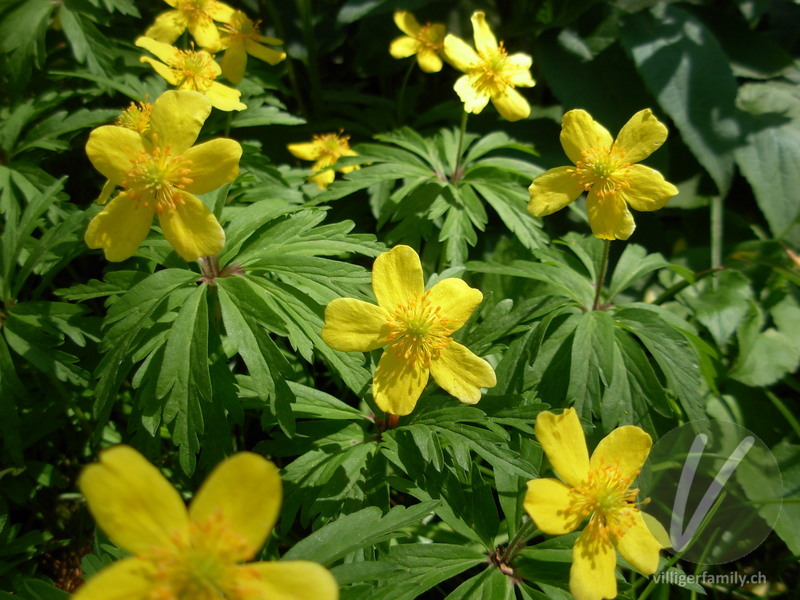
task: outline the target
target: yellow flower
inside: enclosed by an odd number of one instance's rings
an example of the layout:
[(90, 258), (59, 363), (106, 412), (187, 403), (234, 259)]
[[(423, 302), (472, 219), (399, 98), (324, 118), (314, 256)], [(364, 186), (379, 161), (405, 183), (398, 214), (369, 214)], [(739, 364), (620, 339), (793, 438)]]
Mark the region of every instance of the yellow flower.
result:
[(100, 462), (87, 466), (80, 475), (78, 483), (99, 526), (116, 545), (134, 555), (114, 563), (89, 579), (73, 596), (74, 600), (214, 600), (222, 598), (237, 599), (337, 600), (338, 588), (333, 576), (321, 565), (308, 561), (243, 562), (254, 558), (270, 533), (278, 516), (282, 495), (280, 478), (274, 465), (259, 455), (242, 451), (227, 459), (214, 469), (193, 499), (188, 511), (180, 495), (152, 464), (134, 449), (127, 446), (116, 446), (100, 454)]
[(417, 253), (410, 247), (400, 245), (381, 255), (375, 260), (372, 277), (372, 286), (378, 306), (352, 298), (336, 298), (326, 308), (322, 338), (329, 346), (337, 350), (366, 352), (386, 346), (374, 375), (372, 388), (375, 401), (380, 408), (390, 414), (403, 415), (411, 413), (431, 374), (438, 385), (464, 403), (475, 404), (481, 399), (481, 389), (496, 386), (495, 373), (489, 364), (452, 339), (452, 334), (463, 326), (482, 299), (481, 292), (468, 286), (464, 281), (454, 278), (444, 279), (425, 292), (421, 264)]
[(243, 80), (248, 54), (273, 65), (277, 64), (286, 58), (286, 53), (269, 48), (261, 43), (276, 45), (283, 44), (282, 40), (261, 35), (256, 23), (252, 22), (242, 11), (236, 10), (229, 22), (220, 28), (221, 36), (220, 43), (225, 52), (221, 60), (221, 67), (223, 75), (230, 81), (237, 84)]
[(428, 23), (421, 26), (411, 12), (401, 10), (394, 13), (394, 21), (398, 28), (407, 35), (396, 38), (391, 42), (390, 53), (395, 59), (400, 59), (415, 55), (419, 66), (425, 73), (439, 72), (442, 68), (443, 64), (441, 57), (444, 50), (444, 40), (446, 32), (445, 25), (438, 23)]
[(532, 58), (524, 53), (508, 54), (502, 42), (498, 43), (487, 23), (483, 12), (477, 10), (471, 18), (477, 52), (461, 39), (451, 34), (447, 35), (444, 41), (445, 56), (454, 67), (465, 73), (456, 82), (454, 88), (464, 105), (464, 110), (469, 113), (480, 113), (486, 105), (491, 100), (501, 116), (510, 121), (516, 121), (527, 117), (530, 112), (530, 105), (514, 87), (532, 87), (535, 83), (530, 73)]
[(198, 45), (213, 52), (218, 51), (220, 42), (219, 33), (214, 21), (226, 23), (231, 19), (234, 9), (218, 0), (164, 0), (175, 9), (158, 15), (153, 25), (145, 31), (145, 36), (168, 44), (174, 43), (187, 28), (194, 38)]
[(89, 248), (103, 248), (106, 258), (111, 261), (122, 261), (133, 255), (148, 233), (154, 214), (158, 215), (163, 234), (179, 255), (188, 261), (218, 253), (224, 245), (225, 235), (215, 217), (195, 195), (209, 192), (233, 180), (238, 175), (238, 164), (242, 149), (238, 143), (229, 139), (215, 139), (193, 147), (201, 128), (212, 109), (208, 99), (199, 93), (187, 91), (167, 91), (158, 98), (152, 108), (148, 129), (145, 135), (124, 127), (104, 126), (93, 130), (86, 145), (87, 154), (92, 163), (108, 180), (107, 186), (124, 188), (90, 223), (84, 236)]
[[(316, 183), (320, 189), (326, 189), (333, 182), (335, 177), (334, 170), (326, 168), (335, 165), (340, 157), (347, 156), (357, 156), (357, 153), (351, 150), (348, 142), (349, 136), (333, 133), (315, 135), (312, 142), (292, 144), (287, 145), (288, 150), (296, 157), (303, 160), (315, 161), (312, 168), (315, 172), (308, 180)], [(344, 174), (360, 168), (357, 164), (337, 169)]]
[(628, 563), (643, 574), (650, 575), (657, 570), (660, 549), (667, 547), (659, 542), (645, 523), (644, 515), (637, 507), (638, 489), (630, 489), (649, 453), (652, 443), (650, 436), (639, 427), (625, 426), (615, 429), (599, 443), (590, 459), (581, 425), (574, 409), (570, 408), (559, 415), (549, 412), (539, 413), (535, 426), (535, 434), (554, 470), (563, 481), (546, 478), (529, 481), (524, 502), (525, 509), (540, 530), (550, 535), (562, 535), (576, 530), (587, 516), (590, 520), (573, 547), (573, 562), (570, 572), (570, 591), (577, 600), (597, 600), (616, 597), (617, 592), (615, 573), (616, 558), (615, 547)]
[(528, 211), (535, 217), (546, 216), (563, 208), (578, 198), (583, 191), (588, 191), (587, 208), (590, 227), (595, 236), (606, 240), (627, 239), (634, 232), (635, 224), (627, 205), (639, 211), (653, 211), (661, 208), (679, 191), (657, 171), (637, 163), (647, 157), (663, 144), (667, 136), (667, 128), (657, 120), (650, 109), (639, 110), (623, 127), (614, 141), (606, 129), (595, 121), (585, 110), (568, 111), (563, 118), (560, 139), (564, 151), (575, 166), (550, 169), (536, 178), (529, 187), (530, 197)]
[(241, 92), (214, 81), (221, 73), (221, 69), (212, 55), (205, 51), (183, 50), (147, 37), (141, 37), (136, 40), (135, 45), (144, 48), (159, 58), (162, 63), (149, 57), (141, 57), (140, 61), (151, 65), (155, 71), (171, 85), (183, 90), (193, 90), (206, 95), (214, 107), (224, 111), (243, 110), (248, 107), (240, 101)]

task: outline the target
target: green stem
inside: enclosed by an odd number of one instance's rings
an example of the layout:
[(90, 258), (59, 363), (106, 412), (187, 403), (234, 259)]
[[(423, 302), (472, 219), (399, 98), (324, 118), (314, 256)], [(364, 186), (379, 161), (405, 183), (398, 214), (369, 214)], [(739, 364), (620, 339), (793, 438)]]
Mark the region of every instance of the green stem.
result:
[(592, 310), (599, 310), (601, 294), (609, 260), (610, 249), (612, 240), (605, 240), (604, 248), (596, 283), (596, 287)]
[(404, 76), (398, 96), (398, 126), (403, 126), (405, 115), (404, 107), (406, 88), (412, 72), (416, 63), (416, 60), (411, 60)]
[[(723, 202), (721, 196), (714, 196), (711, 200), (710, 208), (711, 230), (711, 269), (718, 269), (722, 267), (723, 228)], [(713, 284), (716, 288), (716, 279)]]
[(660, 294), (652, 303), (658, 305), (664, 302), (692, 284), (693, 286), (697, 281), (722, 270), (722, 266), (717, 268), (713, 268), (693, 274), (693, 282), (683, 281), (672, 286)]
[(509, 565), (519, 551), (524, 547), (526, 543), (534, 534), (537, 530), (532, 520), (528, 519), (521, 526), (509, 543), (501, 557), (500, 562), (505, 565)]
[(226, 119), (226, 122), (223, 137), (228, 138), (230, 134), (230, 131), (233, 117), (233, 113), (232, 111), (228, 111)]
[[(765, 394), (786, 420), (792, 428), (796, 435), (800, 438), (800, 423), (783, 401), (774, 394), (768, 390), (764, 390)], [(783, 380), (785, 384), (789, 378), (787, 377)], [(796, 386), (794, 391), (797, 391)]]
[(457, 150), (456, 154), (455, 167), (451, 179), (452, 182), (456, 182), (461, 179), (462, 159), (462, 155), (464, 144), (468, 115), (467, 111), (463, 111), (461, 120)]

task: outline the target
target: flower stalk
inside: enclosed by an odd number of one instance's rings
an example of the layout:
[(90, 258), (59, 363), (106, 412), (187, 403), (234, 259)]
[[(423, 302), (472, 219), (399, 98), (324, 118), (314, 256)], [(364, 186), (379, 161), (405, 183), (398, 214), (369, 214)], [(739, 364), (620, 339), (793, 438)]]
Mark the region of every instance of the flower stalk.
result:
[(612, 240), (604, 240), (603, 254), (601, 258), (600, 266), (597, 277), (595, 294), (593, 302), (592, 310), (595, 311), (599, 309), (602, 290), (609, 260), (610, 250)]

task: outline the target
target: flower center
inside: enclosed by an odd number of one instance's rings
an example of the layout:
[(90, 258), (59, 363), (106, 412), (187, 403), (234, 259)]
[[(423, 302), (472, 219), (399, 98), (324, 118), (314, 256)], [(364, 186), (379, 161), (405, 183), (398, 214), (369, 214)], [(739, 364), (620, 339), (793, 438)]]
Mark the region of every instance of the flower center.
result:
[(176, 7), (187, 19), (191, 23), (197, 23), (203, 21), (211, 21), (211, 17), (208, 13), (209, 9), (208, 5), (211, 3), (207, 0), (178, 0)]
[(397, 356), (406, 360), (413, 365), (420, 360), (425, 366), (430, 366), (431, 361), (439, 357), (441, 350), (448, 346), (452, 340), (450, 336), (452, 332), (452, 320), (440, 315), (441, 306), (431, 304), (429, 300), (429, 292), (424, 292), (421, 297), (415, 295), (404, 304), (399, 304), (387, 321), (391, 331), (389, 335), (390, 345), (395, 351)]
[(471, 69), (470, 74), (473, 88), (477, 91), (490, 95), (502, 93), (509, 84), (506, 77), (507, 73), (507, 63), (508, 55), (502, 41), (498, 47), (478, 52), (480, 59)]
[(260, 32), (258, 28), (258, 22), (254, 22), (248, 18), (245, 14), (240, 11), (236, 11), (232, 17), (230, 22), (220, 26), (224, 47), (228, 47), (233, 43), (250, 39), (256, 42), (260, 42)]
[(591, 516), (587, 528), (591, 537), (595, 540), (613, 538), (618, 541), (634, 524), (634, 516), (638, 509), (636, 500), (639, 490), (629, 488), (634, 478), (625, 478), (616, 466), (604, 466), (589, 473), (587, 479), (582, 486), (570, 489), (571, 503), (566, 513), (582, 518)]
[(420, 49), (426, 49), (434, 52), (441, 53), (443, 50), (443, 38), (437, 34), (431, 23), (426, 24), (421, 26), (417, 34), (417, 40)]
[(171, 155), (169, 147), (163, 148), (156, 146), (152, 151), (140, 150), (131, 157), (132, 168), (126, 173), (126, 178), (121, 184), (125, 191), (121, 193), (140, 205), (152, 209), (155, 213), (160, 214), (166, 210), (174, 210), (176, 205), (183, 204), (180, 195), (185, 186), (191, 183), (192, 179), (187, 176), (191, 174), (191, 160), (185, 158), (181, 155)]
[(150, 117), (153, 105), (145, 102), (130, 103), (129, 108), (122, 112), (116, 121), (116, 125), (122, 127), (135, 131), (141, 135), (145, 133), (149, 128)]
[(141, 557), (153, 566), (153, 571), (147, 574), (153, 581), (146, 600), (218, 600), (222, 599), (239, 600), (256, 597), (258, 591), (253, 589), (253, 584), (258, 578), (257, 571), (236, 564), (255, 555), (255, 550), (244, 537), (231, 530), (229, 524), (221, 514), (214, 514), (201, 521), (190, 523), (188, 534), (177, 534), (173, 536), (173, 542), (169, 547), (153, 549)]
[(578, 179), (581, 185), (588, 191), (593, 189), (595, 194), (603, 198), (613, 194), (621, 189), (629, 187), (631, 164), (625, 160), (625, 154), (623, 150), (616, 147), (609, 149), (592, 148), (581, 153), (582, 159), (577, 162), (575, 168), (571, 170), (571, 174)]
[(207, 91), (212, 85), (218, 73), (214, 68), (216, 64), (211, 55), (204, 51), (179, 50), (174, 62), (169, 65), (179, 82), (178, 87), (183, 89), (188, 88), (201, 92)]

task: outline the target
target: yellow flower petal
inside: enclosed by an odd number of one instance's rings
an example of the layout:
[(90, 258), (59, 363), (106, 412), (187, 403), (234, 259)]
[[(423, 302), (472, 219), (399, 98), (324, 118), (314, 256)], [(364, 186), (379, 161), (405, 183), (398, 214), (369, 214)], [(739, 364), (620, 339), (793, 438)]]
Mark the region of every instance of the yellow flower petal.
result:
[(418, 360), (413, 365), (407, 360), (398, 356), (393, 348), (389, 347), (383, 353), (374, 374), (372, 390), (375, 401), (379, 408), (385, 412), (397, 415), (406, 415), (412, 412), (428, 380), (430, 370)]
[(333, 169), (329, 169), (320, 172), (309, 177), (308, 180), (309, 182), (316, 183), (319, 189), (326, 189), (334, 181), (335, 177), (335, 173)]
[(592, 189), (587, 198), (587, 210), (589, 223), (594, 235), (602, 239), (612, 240), (616, 239), (623, 240), (628, 239), (635, 229), (635, 222), (627, 207), (626, 203), (620, 194), (612, 194), (603, 198), (599, 196)]
[(211, 16), (213, 20), (224, 23), (230, 22), (234, 14), (235, 10), (227, 4), (217, 1), (209, 3), (206, 8), (207, 13)]
[(247, 59), (247, 54), (244, 42), (240, 40), (231, 43), (225, 51), (222, 57), (220, 64), (223, 76), (233, 83), (238, 84), (243, 80), (245, 72)]
[(188, 25), (188, 21), (183, 13), (177, 10), (173, 10), (159, 14), (155, 19), (153, 24), (146, 31), (144, 36), (164, 43), (171, 44), (185, 31)]
[(275, 65), (282, 61), (286, 58), (286, 53), (268, 47), (251, 40), (245, 40), (245, 45), (247, 53), (271, 65)]
[(417, 20), (411, 12), (400, 10), (395, 12), (393, 17), (396, 25), (401, 31), (412, 38), (416, 37), (420, 30), (420, 26)]
[(649, 108), (638, 112), (624, 125), (617, 136), (614, 146), (624, 152), (624, 159), (630, 163), (636, 163), (646, 158), (663, 144), (667, 137), (668, 129), (655, 117)]
[(328, 570), (316, 563), (305, 561), (276, 561), (252, 563), (241, 567), (242, 571), (255, 570), (261, 577), (258, 588), (264, 592), (258, 597), (272, 600), (338, 600), (339, 594), (337, 582)]
[(579, 197), (584, 190), (577, 178), (572, 175), (573, 167), (558, 167), (547, 171), (536, 178), (529, 187), (530, 199), (527, 209), (534, 217), (541, 217), (549, 215), (565, 207)]
[(562, 535), (574, 531), (580, 524), (583, 519), (579, 514), (567, 515), (566, 511), (571, 506), (573, 498), (570, 492), (571, 488), (560, 481), (555, 479), (544, 478), (531, 480), (527, 484), (527, 490), (524, 501), (524, 508), (539, 529), (549, 535)]
[(78, 480), (78, 484), (97, 523), (116, 545), (134, 554), (144, 553), (155, 547), (171, 547), (173, 533), (188, 530), (188, 515), (181, 497), (157, 469), (133, 448), (126, 446), (116, 446), (101, 453), (98, 462), (85, 467)]
[(159, 222), (165, 237), (180, 256), (187, 261), (193, 261), (203, 256), (212, 256), (218, 254), (223, 248), (225, 241), (225, 233), (216, 218), (200, 199), (189, 193), (182, 193), (180, 197), (184, 204), (178, 204), (174, 210), (166, 210), (159, 215)]
[(591, 470), (601, 469), (605, 466), (614, 466), (618, 468), (621, 475), (632, 482), (638, 474), (645, 462), (652, 446), (652, 440), (649, 434), (637, 426), (623, 426), (615, 429), (599, 442), (592, 455), (589, 466)]
[(251, 559), (264, 544), (277, 519), (282, 499), (282, 484), (275, 465), (261, 456), (250, 452), (239, 452), (220, 463), (207, 478), (190, 504), (189, 517), (192, 522), (200, 522), (209, 517), (219, 514), (225, 518), (231, 530), (246, 539), (251, 546), (249, 554), (235, 557), (237, 561)]
[(240, 101), (241, 92), (240, 91), (221, 84), (215, 81), (211, 83), (209, 89), (205, 92), (212, 105), (216, 108), (223, 111), (244, 110), (248, 107)]
[(485, 19), (485, 14), (481, 11), (477, 11), (472, 14), (471, 20), (473, 28), (475, 45), (480, 54), (488, 54), (499, 47), (496, 39)]
[(463, 72), (467, 72), (473, 64), (480, 59), (473, 48), (460, 38), (451, 34), (447, 34), (444, 40), (444, 54), (448, 61), (457, 69)]
[(422, 297), (424, 286), (422, 269), (419, 257), (413, 249), (404, 245), (398, 245), (391, 250), (383, 253), (377, 257), (374, 263), (372, 275), (372, 286), (379, 306), (391, 313), (401, 304), (405, 304), (413, 296)]
[(477, 91), (472, 84), (472, 78), (468, 75), (463, 75), (455, 82), (454, 89), (462, 102), (464, 103), (464, 110), (468, 113), (479, 114), (488, 103), (490, 98), (490, 95)]
[(453, 278), (448, 278), (440, 281), (428, 291), (428, 299), (431, 305), (441, 307), (440, 314), (448, 320), (448, 327), (452, 333), (461, 328), (470, 317), (476, 308), (483, 300), (483, 296), (480, 290), (471, 287), (461, 279)]
[(389, 51), (393, 58), (400, 59), (414, 55), (417, 51), (419, 47), (418, 41), (414, 38), (406, 36), (402, 36), (395, 39), (391, 42)]
[(94, 249), (103, 248), (106, 259), (112, 262), (117, 262), (125, 260), (134, 254), (148, 234), (152, 222), (153, 210), (138, 206), (126, 196), (118, 195), (98, 214), (92, 219), (87, 228), (84, 238), (88, 247)]
[(179, 81), (172, 70), (166, 65), (156, 60), (146, 56), (140, 57), (140, 62), (148, 64), (154, 69), (156, 73), (160, 76), (169, 84), (175, 86), (179, 85)]
[(242, 147), (238, 142), (225, 138), (217, 138), (190, 148), (183, 153), (185, 159), (191, 160), (191, 176), (192, 182), (186, 185), (186, 191), (195, 194), (203, 194), (214, 190), (234, 180), (239, 172), (239, 160), (242, 154)]
[(157, 57), (161, 61), (168, 64), (176, 61), (180, 54), (180, 51), (175, 47), (169, 44), (157, 41), (148, 37), (140, 37), (136, 39), (135, 44), (138, 47), (144, 48)]
[(320, 155), (320, 144), (313, 142), (307, 142), (303, 143), (287, 144), (287, 148), (293, 156), (302, 160), (315, 161)]
[(430, 73), (440, 72), (443, 66), (443, 62), (440, 56), (435, 51), (424, 48), (417, 53), (417, 62), (423, 72)]
[(180, 90), (171, 90), (165, 92), (158, 97), (153, 106), (150, 121), (150, 130), (153, 141), (161, 148), (170, 147), (170, 153), (174, 155), (182, 153), (191, 147), (195, 142), (205, 121), (212, 110), (211, 103), (203, 94), (194, 91)]
[(576, 600), (592, 600), (611, 599), (617, 596), (617, 587), (615, 575), (616, 554), (612, 545), (606, 540), (602, 538), (593, 538), (588, 527), (580, 535), (573, 549), (573, 562), (570, 572), (570, 591)]
[(634, 524), (616, 543), (616, 548), (625, 560), (638, 571), (645, 575), (652, 575), (657, 570), (659, 559), (659, 551), (663, 546), (657, 541), (644, 522), (642, 514), (638, 510), (632, 509), (631, 511)]
[(72, 600), (141, 600), (148, 597), (153, 585), (150, 576), (153, 570), (152, 562), (137, 558), (125, 558), (110, 565), (91, 577), (71, 596)]
[(598, 123), (584, 110), (576, 109), (566, 113), (562, 120), (562, 128), (560, 139), (563, 149), (571, 161), (575, 164), (582, 159), (582, 152), (587, 151), (592, 148), (610, 149), (613, 142), (611, 135), (603, 126)]
[(219, 31), (217, 27), (211, 19), (199, 18), (188, 25), (189, 31), (198, 45), (212, 53), (217, 52), (220, 48), (220, 40)]
[(322, 338), (328, 346), (337, 350), (347, 352), (351, 351), (366, 352), (382, 347), (388, 343), (388, 337), (392, 330), (388, 326), (389, 314), (381, 307), (352, 298), (337, 298), (330, 302), (325, 310), (325, 322), (322, 332)]
[(480, 388), (490, 388), (496, 386), (496, 376), (491, 366), (488, 362), (472, 353), (468, 348), (455, 342), (451, 342), (448, 346), (442, 349), (440, 355), (431, 362), (430, 370), (431, 374), (438, 385), (463, 403), (472, 404), (479, 402), (482, 396)]
[(108, 200), (108, 198), (112, 195), (118, 184), (111, 181), (107, 180), (104, 184), (99, 197), (95, 202), (101, 205), (105, 204)]
[(678, 194), (678, 189), (672, 184), (665, 180), (661, 173), (647, 166), (636, 164), (631, 167), (628, 175), (630, 187), (623, 188), (618, 192), (621, 198), (635, 210), (644, 211), (652, 211), (660, 209), (668, 203), (671, 198)]
[(132, 166), (131, 156), (144, 149), (144, 144), (140, 135), (136, 132), (126, 128), (115, 126), (101, 126), (92, 131), (87, 142), (86, 149), (87, 155), (94, 167), (110, 181), (117, 185), (125, 179)]
[(589, 470), (589, 458), (584, 434), (576, 412), (574, 408), (569, 408), (557, 415), (548, 411), (539, 413), (535, 426), (535, 434), (553, 468), (562, 480), (572, 487), (579, 487), (587, 477)]
[(662, 548), (667, 548), (671, 547), (671, 541), (668, 533), (662, 524), (653, 516), (647, 513), (640, 512), (644, 522), (650, 532)]
[(517, 91), (512, 86), (506, 86), (502, 93), (492, 96), (492, 102), (502, 117), (510, 121), (517, 121), (528, 117), (530, 113), (530, 106), (526, 99)]
[(524, 53), (516, 53), (508, 57), (504, 72), (508, 72), (508, 82), (512, 85), (518, 87), (533, 87), (535, 83), (530, 72), (532, 64), (532, 57)]

